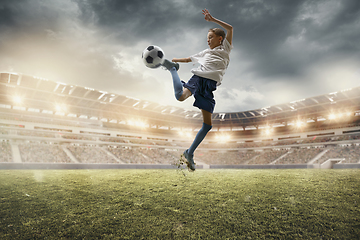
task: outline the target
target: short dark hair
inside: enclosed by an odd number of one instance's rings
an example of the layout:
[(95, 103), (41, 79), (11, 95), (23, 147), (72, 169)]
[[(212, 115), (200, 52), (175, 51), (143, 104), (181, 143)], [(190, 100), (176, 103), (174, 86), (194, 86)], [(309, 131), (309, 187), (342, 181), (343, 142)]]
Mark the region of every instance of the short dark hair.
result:
[(214, 35), (220, 36), (222, 37), (222, 41), (224, 40), (226, 35), (224, 31), (225, 30), (223, 30), (219, 28), (212, 28), (208, 30), (210, 31), (208, 32), (212, 32), (216, 34)]

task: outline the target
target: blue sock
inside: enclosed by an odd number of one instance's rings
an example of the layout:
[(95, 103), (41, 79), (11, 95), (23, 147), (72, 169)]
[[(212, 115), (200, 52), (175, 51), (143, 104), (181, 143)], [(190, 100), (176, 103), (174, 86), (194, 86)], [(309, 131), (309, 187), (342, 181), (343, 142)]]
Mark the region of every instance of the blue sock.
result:
[(211, 130), (212, 126), (205, 123), (204, 122), (202, 127), (197, 134), (192, 144), (188, 150), (188, 153), (191, 155), (193, 155), (195, 150), (205, 137), (210, 130)]
[(177, 100), (182, 96), (183, 92), (183, 86), (177, 72), (175, 67), (174, 66), (171, 70), (170, 68), (170, 73), (172, 74), (174, 90), (175, 96)]

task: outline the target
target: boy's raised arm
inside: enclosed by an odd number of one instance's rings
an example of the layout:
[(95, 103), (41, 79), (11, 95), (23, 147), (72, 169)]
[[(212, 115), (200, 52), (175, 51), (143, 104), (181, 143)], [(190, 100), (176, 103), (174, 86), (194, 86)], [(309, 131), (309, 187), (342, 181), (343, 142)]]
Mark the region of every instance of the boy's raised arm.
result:
[(233, 27), (229, 24), (222, 21), (213, 17), (209, 12), (207, 9), (202, 10), (202, 12), (205, 17), (206, 22), (207, 21), (216, 23), (222, 27), (226, 30), (226, 38), (230, 44), (232, 44), (233, 32)]

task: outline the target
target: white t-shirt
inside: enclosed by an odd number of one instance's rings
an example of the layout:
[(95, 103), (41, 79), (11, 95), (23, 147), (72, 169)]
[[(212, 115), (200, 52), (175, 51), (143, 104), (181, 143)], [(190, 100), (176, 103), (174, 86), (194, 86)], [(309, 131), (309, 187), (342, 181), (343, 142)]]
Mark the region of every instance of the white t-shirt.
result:
[(199, 53), (191, 56), (190, 58), (194, 63), (199, 62), (200, 66), (191, 70), (191, 72), (195, 75), (213, 80), (217, 82), (217, 85), (220, 85), (230, 60), (229, 56), (233, 46), (229, 43), (227, 39), (224, 39), (223, 44), (213, 49), (206, 49)]

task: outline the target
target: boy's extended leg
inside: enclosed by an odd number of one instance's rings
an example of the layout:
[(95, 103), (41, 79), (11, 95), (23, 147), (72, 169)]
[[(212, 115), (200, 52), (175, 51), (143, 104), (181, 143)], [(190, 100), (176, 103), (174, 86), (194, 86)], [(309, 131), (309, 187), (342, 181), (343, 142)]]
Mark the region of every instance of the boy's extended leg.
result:
[(188, 97), (192, 95), (191, 91), (186, 88), (183, 89), (183, 86), (179, 76), (177, 72), (179, 68), (179, 64), (177, 63), (170, 62), (169, 60), (165, 59), (163, 66), (167, 68), (170, 72), (172, 76), (175, 96), (177, 100), (182, 101), (186, 100)]
[(169, 70), (172, 76), (173, 82), (174, 91), (176, 99), (179, 100), (183, 93), (183, 86), (181, 82), (180, 78), (175, 67), (174, 67)]

